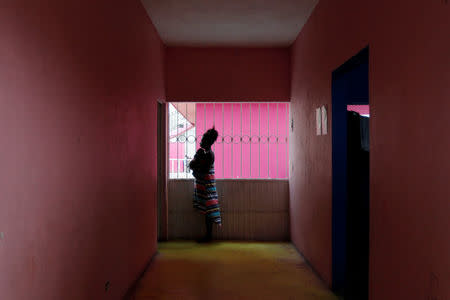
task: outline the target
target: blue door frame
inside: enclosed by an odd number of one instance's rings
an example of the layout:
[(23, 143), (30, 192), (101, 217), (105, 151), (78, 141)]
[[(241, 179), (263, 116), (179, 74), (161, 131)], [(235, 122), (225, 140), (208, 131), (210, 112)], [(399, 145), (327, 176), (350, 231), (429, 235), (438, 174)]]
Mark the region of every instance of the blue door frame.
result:
[(369, 105), (369, 48), (367, 47), (349, 60), (332, 73), (332, 185), (332, 286), (334, 291), (338, 294), (344, 294), (344, 290), (346, 279), (346, 266), (347, 262), (346, 251), (347, 236), (346, 231), (347, 197), (347, 105)]

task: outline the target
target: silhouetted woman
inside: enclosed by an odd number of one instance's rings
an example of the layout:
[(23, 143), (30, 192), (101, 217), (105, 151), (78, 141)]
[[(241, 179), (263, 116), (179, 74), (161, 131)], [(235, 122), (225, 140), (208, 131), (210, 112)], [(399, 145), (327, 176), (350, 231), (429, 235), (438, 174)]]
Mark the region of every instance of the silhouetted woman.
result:
[(214, 223), (221, 226), (221, 218), (214, 172), (214, 153), (211, 148), (211, 147), (217, 139), (219, 133), (213, 128), (207, 131), (203, 136), (200, 145), (193, 159), (189, 164), (190, 169), (192, 169), (195, 180), (193, 206), (196, 209), (205, 215), (206, 235), (200, 242), (208, 242), (212, 240), (212, 227)]

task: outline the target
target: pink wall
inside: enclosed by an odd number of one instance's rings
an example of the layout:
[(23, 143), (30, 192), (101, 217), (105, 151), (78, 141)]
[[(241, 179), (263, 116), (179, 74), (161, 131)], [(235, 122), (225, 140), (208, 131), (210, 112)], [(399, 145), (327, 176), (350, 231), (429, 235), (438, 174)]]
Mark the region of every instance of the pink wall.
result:
[[(119, 299), (156, 251), (156, 133), (156, 99), (164, 99), (164, 47), (139, 1), (100, 0), (96, 1), (33, 1), (15, 0), (1, 2), (0, 17), (0, 231), (4, 233), (4, 239), (0, 241), (0, 298), (5, 300), (96, 299)], [(106, 294), (103, 287), (108, 279), (111, 283), (111, 290)]]
[(347, 111), (353, 111), (358, 113), (362, 115), (370, 115), (370, 106), (368, 105), (347, 105)]
[(231, 48), (188, 48), (170, 47), (167, 51), (167, 77), (167, 99), (173, 101), (290, 101), (290, 57), (288, 49), (278, 48), (273, 49)]
[(370, 299), (450, 299), (450, 240), (447, 233), (450, 227), (449, 182), (450, 161), (448, 155), (450, 148), (449, 130), (450, 60), (450, 5), (443, 1), (395, 1), (321, 0), (292, 48), (292, 61), (293, 65), (291, 110), (294, 117), (294, 131), (291, 135), (291, 229), (293, 241), (324, 279), (331, 284), (331, 135), (316, 136), (314, 108), (324, 104), (331, 108), (331, 72), (370, 43), (371, 166)]
[(184, 171), (184, 162), (181, 160), (185, 160), (186, 152), (186, 147), (185, 143), (169, 143), (169, 173), (185, 172)]

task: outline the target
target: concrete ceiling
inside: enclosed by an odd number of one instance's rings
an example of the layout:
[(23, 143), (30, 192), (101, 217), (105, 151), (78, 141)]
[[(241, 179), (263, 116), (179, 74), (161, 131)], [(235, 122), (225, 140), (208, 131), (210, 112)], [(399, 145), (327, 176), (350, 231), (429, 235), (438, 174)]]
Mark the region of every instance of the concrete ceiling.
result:
[(169, 46), (231, 46), (254, 47), (284, 47), (292, 44), (319, 0), (141, 0), (164, 42)]

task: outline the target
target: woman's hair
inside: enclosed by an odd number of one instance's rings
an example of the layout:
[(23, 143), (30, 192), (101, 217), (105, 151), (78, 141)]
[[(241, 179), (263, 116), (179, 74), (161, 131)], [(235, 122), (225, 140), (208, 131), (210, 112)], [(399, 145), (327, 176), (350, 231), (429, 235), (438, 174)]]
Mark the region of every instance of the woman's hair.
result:
[(212, 146), (217, 139), (218, 135), (217, 129), (216, 131), (214, 127), (210, 129), (203, 135), (201, 142), (201, 146), (202, 145), (206, 147)]

